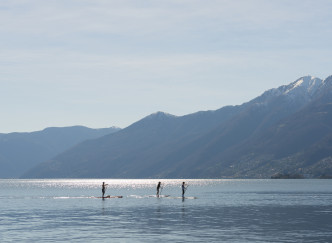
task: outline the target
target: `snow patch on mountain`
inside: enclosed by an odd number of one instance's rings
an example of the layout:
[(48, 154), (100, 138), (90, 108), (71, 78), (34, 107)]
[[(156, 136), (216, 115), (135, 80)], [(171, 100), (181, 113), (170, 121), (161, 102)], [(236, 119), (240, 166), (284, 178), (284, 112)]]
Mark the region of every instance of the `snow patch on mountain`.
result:
[(323, 80), (312, 76), (305, 76), (287, 85), (282, 86), (268, 90), (258, 97), (252, 101), (254, 104), (261, 105), (266, 105), (271, 101), (279, 97), (283, 97), (290, 100), (294, 101), (303, 102), (305, 103), (311, 100), (314, 95), (322, 88), (323, 84)]
[(281, 87), (285, 88), (284, 92), (282, 93), (285, 95), (293, 96), (302, 95), (307, 96), (311, 96), (322, 86), (323, 80), (320, 79), (315, 77), (310, 76), (306, 76), (299, 79), (289, 85), (283, 86)]
[(328, 77), (323, 81), (324, 86), (332, 86), (332, 75)]

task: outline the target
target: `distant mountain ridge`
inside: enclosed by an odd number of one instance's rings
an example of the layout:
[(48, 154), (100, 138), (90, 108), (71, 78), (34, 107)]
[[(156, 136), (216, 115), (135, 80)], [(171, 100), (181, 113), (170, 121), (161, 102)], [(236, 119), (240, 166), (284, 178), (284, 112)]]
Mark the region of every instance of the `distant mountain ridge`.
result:
[(318, 177), (324, 174), (332, 175), (332, 75), (324, 80), (309, 76), (305, 76), (289, 84), (268, 91), (248, 102), (238, 106), (227, 106), (215, 111), (203, 111), (179, 117), (160, 112), (154, 113), (124, 129), (116, 133), (85, 142), (37, 166), (25, 174), (24, 178), (76, 178), (80, 177), (97, 178), (105, 177), (110, 178), (269, 178), (275, 173), (304, 174), (314, 177)]
[(47, 128), (41, 131), (33, 132), (0, 134), (0, 178), (16, 178), (22, 175), (22, 173), (39, 163), (49, 159), (83, 141), (90, 139), (94, 139), (117, 131), (120, 129), (115, 127), (98, 129), (93, 129), (81, 126), (74, 126), (72, 127), (53, 127)]

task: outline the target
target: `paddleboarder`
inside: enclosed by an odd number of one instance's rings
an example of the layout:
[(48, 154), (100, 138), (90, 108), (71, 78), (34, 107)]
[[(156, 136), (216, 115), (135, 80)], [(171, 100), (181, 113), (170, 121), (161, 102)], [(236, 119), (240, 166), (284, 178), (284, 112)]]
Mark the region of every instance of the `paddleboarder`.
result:
[(104, 199), (105, 190), (106, 192), (106, 186), (109, 185), (104, 183), (106, 182), (103, 182), (102, 187), (102, 196)]
[(185, 191), (187, 190), (188, 185), (184, 184), (186, 183), (184, 181), (182, 184), (182, 197), (184, 198)]
[(161, 182), (158, 182), (157, 189), (157, 197), (159, 197), (161, 186)]

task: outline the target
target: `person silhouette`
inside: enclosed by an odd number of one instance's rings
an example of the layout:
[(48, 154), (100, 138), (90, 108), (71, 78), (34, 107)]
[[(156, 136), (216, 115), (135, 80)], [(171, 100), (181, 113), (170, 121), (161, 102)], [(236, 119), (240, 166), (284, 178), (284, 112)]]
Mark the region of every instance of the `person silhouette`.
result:
[(106, 190), (106, 186), (109, 185), (104, 183), (106, 182), (103, 182), (102, 187), (102, 196), (104, 199), (104, 197)]
[(156, 193), (157, 197), (159, 197), (161, 186), (161, 182), (158, 182), (157, 189), (157, 195)]
[(188, 185), (184, 184), (186, 183), (184, 181), (182, 184), (182, 196), (184, 199), (184, 195), (187, 189)]

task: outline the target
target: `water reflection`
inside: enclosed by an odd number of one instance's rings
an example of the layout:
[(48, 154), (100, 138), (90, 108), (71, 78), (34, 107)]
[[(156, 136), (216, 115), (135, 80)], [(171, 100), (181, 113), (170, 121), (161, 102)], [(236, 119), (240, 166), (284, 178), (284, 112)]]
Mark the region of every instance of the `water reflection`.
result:
[(183, 223), (187, 222), (186, 221), (186, 211), (185, 204), (182, 204), (181, 211), (181, 218)]
[(163, 234), (169, 240), (177, 240), (182, 239), (188, 241), (210, 241), (229, 240), (228, 236), (235, 237), (244, 241), (283, 241), (301, 242), (305, 241), (309, 238), (313, 241), (328, 242), (329, 237), (332, 237), (331, 214), (332, 207), (235, 207), (203, 207), (195, 208), (182, 204), (179, 208), (162, 205), (157, 205), (154, 212), (149, 207), (129, 208), (118, 213), (121, 222), (126, 222), (123, 226), (128, 232), (138, 232), (145, 235)]
[[(329, 242), (332, 237), (332, 183), (327, 181), (305, 180), (298, 182), (288, 181), (254, 180), (250, 181), (234, 180), (220, 180), (216, 181), (206, 180), (187, 180), (191, 187), (186, 193), (187, 198), (179, 197), (181, 193), (181, 180), (163, 180), (165, 187), (162, 193), (171, 196), (155, 198), (157, 180), (102, 180), (53, 180), (23, 181), (0, 180), (0, 219), (0, 231), (1, 241), (78, 241), (82, 239), (103, 242), (107, 241), (150, 242), (162, 241), (189, 242)], [(105, 181), (111, 186), (106, 193), (112, 195), (124, 195), (123, 199), (101, 199), (94, 196), (100, 196), (101, 181)]]

